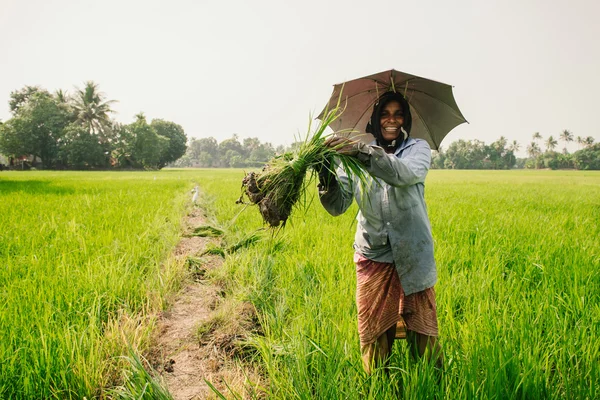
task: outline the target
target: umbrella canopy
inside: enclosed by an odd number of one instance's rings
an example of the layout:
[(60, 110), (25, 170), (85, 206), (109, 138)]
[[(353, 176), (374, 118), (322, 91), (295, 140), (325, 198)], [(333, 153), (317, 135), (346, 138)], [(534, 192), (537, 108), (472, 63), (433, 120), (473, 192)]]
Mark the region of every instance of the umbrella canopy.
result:
[(393, 91), (403, 94), (411, 108), (412, 120), (411, 137), (426, 139), (432, 149), (437, 150), (444, 137), (455, 127), (467, 121), (462, 114), (457, 105), (452, 92), (452, 86), (410, 74), (394, 70), (390, 70), (334, 85), (333, 93), (327, 105), (318, 118), (320, 119), (340, 101), (340, 107), (345, 110), (340, 117), (330, 125), (334, 131), (349, 130), (355, 131), (352, 136), (367, 143), (375, 139), (370, 135), (365, 133), (365, 128), (369, 120), (375, 103), (381, 94), (387, 91)]

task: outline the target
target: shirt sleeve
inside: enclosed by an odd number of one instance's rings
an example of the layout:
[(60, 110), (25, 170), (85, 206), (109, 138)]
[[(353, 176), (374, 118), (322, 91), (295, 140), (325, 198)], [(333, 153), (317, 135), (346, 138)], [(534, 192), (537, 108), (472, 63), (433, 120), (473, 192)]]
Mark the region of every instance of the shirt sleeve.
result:
[(368, 172), (372, 175), (383, 180), (390, 185), (398, 187), (403, 186), (408, 186), (424, 182), (430, 166), (431, 158), (431, 152), (429, 144), (424, 140), (417, 140), (417, 142), (411, 146), (409, 154), (401, 158), (393, 154), (388, 154), (381, 147), (372, 145), (363, 145), (359, 146), (359, 153), (357, 157), (363, 164)]
[(344, 213), (350, 206), (353, 200), (353, 193), (351, 190), (351, 183), (341, 167), (338, 167), (336, 171), (337, 177), (332, 180), (326, 189), (320, 185), (319, 190), (319, 196), (321, 203), (328, 213), (334, 216), (338, 216)]

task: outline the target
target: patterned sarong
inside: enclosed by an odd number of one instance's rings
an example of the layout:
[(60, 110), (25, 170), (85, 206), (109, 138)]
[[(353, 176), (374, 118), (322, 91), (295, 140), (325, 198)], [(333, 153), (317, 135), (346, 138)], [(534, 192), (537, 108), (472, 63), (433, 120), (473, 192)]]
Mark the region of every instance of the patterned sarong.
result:
[(361, 346), (372, 344), (386, 331), (398, 323), (401, 325), (403, 320), (408, 330), (430, 336), (438, 336), (438, 328), (436, 312), (435, 292), (433, 287), (420, 292), (405, 296), (394, 264), (372, 261), (355, 252), (354, 261), (356, 265), (357, 281), (356, 297), (358, 313), (358, 327)]

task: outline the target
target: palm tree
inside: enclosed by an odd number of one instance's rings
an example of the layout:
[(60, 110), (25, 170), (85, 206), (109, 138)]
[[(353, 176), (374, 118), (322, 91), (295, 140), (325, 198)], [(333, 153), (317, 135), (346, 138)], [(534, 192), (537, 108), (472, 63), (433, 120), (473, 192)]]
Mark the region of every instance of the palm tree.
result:
[(117, 101), (113, 100), (105, 100), (105, 95), (98, 90), (98, 85), (92, 81), (87, 81), (83, 89), (77, 89), (74, 98), (74, 108), (77, 119), (82, 124), (93, 134), (104, 134), (110, 127), (111, 123), (109, 114), (114, 112), (110, 106)]
[(568, 143), (574, 140), (573, 138), (573, 134), (569, 131), (565, 129), (566, 130), (563, 130), (560, 136), (560, 139), (565, 142), (565, 146), (562, 153), (567, 154), (567, 147)]
[(547, 150), (548, 152), (553, 151), (556, 147), (558, 143), (553, 137), (554, 136), (549, 136), (545, 143), (547, 148)]
[(587, 148), (593, 146), (594, 144), (595, 139), (591, 136), (587, 136), (585, 139), (585, 147)]
[(534, 142), (537, 142), (537, 140), (542, 140), (542, 137), (540, 133), (539, 132), (535, 132), (532, 137)]
[(558, 142), (550, 135), (546, 141), (546, 151), (553, 151), (556, 147), (558, 144)]
[(518, 152), (520, 148), (520, 144), (515, 140), (513, 140), (513, 141), (509, 146), (509, 150), (513, 152), (514, 153)]
[(74, 112), (73, 103), (73, 99), (66, 90), (59, 89), (54, 92), (53, 97), (58, 104), (59, 107), (66, 112), (69, 116), (69, 122), (74, 122), (77, 117)]
[(540, 152), (540, 149), (536, 142), (532, 141), (534, 142), (531, 142), (526, 151), (527, 151), (528, 155), (532, 158), (536, 157)]
[(576, 141), (579, 146), (579, 149), (580, 147), (585, 145), (585, 138), (581, 137), (582, 136), (577, 136), (576, 139)]
[(68, 104), (70, 100), (70, 95), (69, 97), (68, 91), (60, 89), (59, 89), (55, 91), (55, 95), (54, 95), (57, 101), (61, 104)]

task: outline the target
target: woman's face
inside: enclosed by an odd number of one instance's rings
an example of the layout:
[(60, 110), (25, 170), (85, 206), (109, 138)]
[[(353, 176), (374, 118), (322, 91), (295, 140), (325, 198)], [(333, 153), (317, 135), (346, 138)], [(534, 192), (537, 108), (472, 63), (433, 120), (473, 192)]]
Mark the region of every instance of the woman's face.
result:
[(384, 107), (381, 113), (380, 120), (381, 133), (383, 138), (388, 141), (392, 141), (396, 139), (400, 136), (401, 131), (400, 129), (404, 122), (404, 116), (402, 108), (398, 101), (389, 101)]

